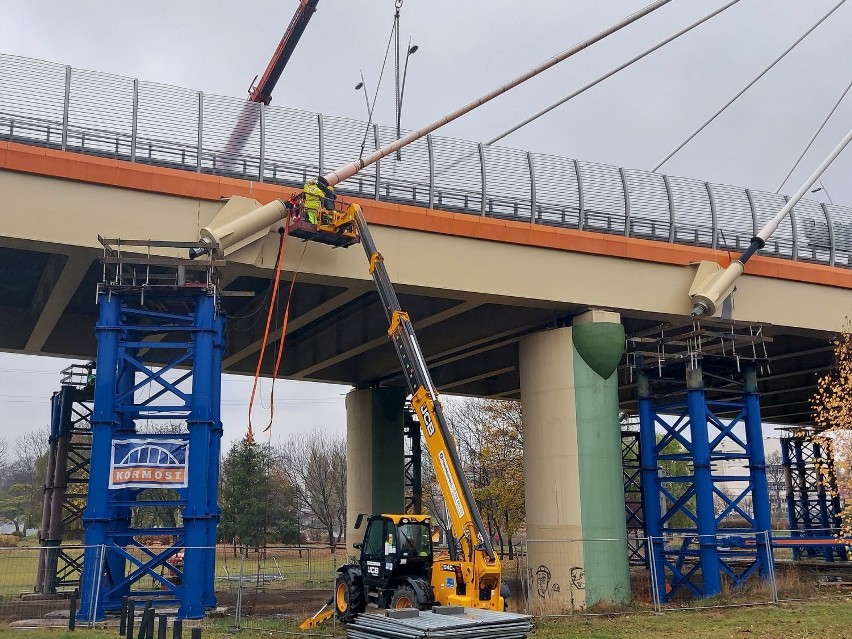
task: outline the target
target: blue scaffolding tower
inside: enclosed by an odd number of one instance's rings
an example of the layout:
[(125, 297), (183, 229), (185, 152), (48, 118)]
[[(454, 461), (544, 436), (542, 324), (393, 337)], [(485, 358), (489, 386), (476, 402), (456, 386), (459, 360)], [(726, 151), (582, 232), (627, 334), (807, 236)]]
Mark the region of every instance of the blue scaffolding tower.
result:
[[(634, 343), (633, 367), (637, 375), (645, 532), (652, 542), (652, 579), (659, 601), (666, 601), (679, 594), (706, 598), (720, 593), (724, 579), (737, 588), (757, 573), (766, 579), (772, 571), (771, 521), (757, 383), (757, 348), (766, 339), (752, 329), (744, 331), (728, 324), (727, 330), (703, 328), (696, 324), (676, 330), (669, 326), (658, 338), (643, 338)], [(747, 346), (754, 355), (746, 360), (739, 354)]]
[(847, 560), (847, 548), (837, 542), (841, 529), (841, 506), (834, 469), (834, 457), (830, 442), (819, 443), (817, 431), (804, 428), (789, 431), (789, 435), (781, 439), (782, 463), (785, 475), (788, 521), (791, 537), (804, 540), (801, 546), (792, 546), (794, 559), (820, 559), (830, 562)]
[[(185, 260), (149, 257), (155, 246), (185, 248), (182, 243), (123, 242), (104, 240), (105, 278), (98, 290), (99, 319), (96, 328), (98, 343), (92, 431), (92, 459), (88, 499), (83, 519), (86, 542), (79, 617), (84, 620), (103, 620), (107, 611), (120, 609), (122, 596), (156, 598), (160, 603), (178, 606), (180, 618), (202, 618), (206, 609), (215, 606), (214, 581), (220, 444), (222, 429), (219, 412), (224, 328), (225, 319), (219, 311), (215, 261), (189, 263)], [(159, 506), (181, 511), (175, 527), (146, 527), (144, 513)], [(125, 255), (129, 245), (147, 245), (149, 256), (141, 266), (130, 266)], [(194, 277), (187, 277), (188, 269), (201, 269)]]
[(647, 545), (644, 539), (645, 535), (644, 508), (642, 486), (642, 476), (640, 434), (637, 430), (622, 430), (621, 434), (622, 450), (622, 465), (625, 501), (625, 513), (627, 533), (627, 544), (628, 558), (630, 565), (639, 566), (648, 566)]
[(91, 432), (90, 421), (93, 395), (91, 366), (71, 365), (62, 371), (61, 389), (52, 395), (49, 443), (43, 498), (43, 509), (40, 530), (40, 548), (36, 582), (33, 591), (43, 594), (55, 594), (59, 588), (73, 588), (78, 586), (82, 569), (82, 551), (77, 542), (62, 544), (78, 533), (83, 512), (80, 502), (86, 502), (91, 452)]

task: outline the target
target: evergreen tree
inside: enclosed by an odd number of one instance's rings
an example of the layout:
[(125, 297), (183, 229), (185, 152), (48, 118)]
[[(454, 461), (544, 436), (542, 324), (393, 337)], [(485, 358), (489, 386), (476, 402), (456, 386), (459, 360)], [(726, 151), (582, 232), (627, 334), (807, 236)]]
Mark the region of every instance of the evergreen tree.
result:
[(283, 474), (273, 470), (269, 449), (245, 438), (233, 444), (222, 465), (220, 492), (221, 518), (219, 528), (220, 536), (223, 541), (233, 541), (247, 546), (258, 547), (269, 542), (298, 542), (298, 522), (293, 489), (287, 483)]

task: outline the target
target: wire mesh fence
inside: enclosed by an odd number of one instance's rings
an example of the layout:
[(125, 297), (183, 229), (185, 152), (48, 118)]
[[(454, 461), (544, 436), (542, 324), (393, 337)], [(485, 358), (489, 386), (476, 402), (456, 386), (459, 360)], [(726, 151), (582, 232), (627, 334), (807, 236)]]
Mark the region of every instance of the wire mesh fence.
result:
[[(91, 599), (84, 603), (79, 597), (84, 585), (82, 578), (73, 586), (48, 586), (44, 592), (36, 592), (44, 562), (56, 561), (57, 547), (28, 547), (0, 548), (0, 629), (11, 626), (20, 627), (38, 627), (45, 624), (67, 626), (72, 609), (76, 612), (83, 603), (92, 606), (97, 605), (98, 588), (89, 588)], [(98, 560), (102, 562), (103, 546), (62, 546), (62, 551), (71, 556), (81, 556), (86, 551), (93, 552)]]
[[(22, 57), (0, 54), (0, 139), (171, 168), (293, 186), (395, 140), (395, 130), (358, 121), (263, 104), (70, 67)], [(496, 218), (723, 249), (744, 250), (759, 227), (785, 204), (781, 195), (609, 165), (430, 135), (339, 185), (340, 193)], [(781, 225), (763, 252), (781, 258), (852, 267), (852, 207), (801, 200)]]
[[(626, 613), (639, 611), (658, 612), (850, 598), (852, 594), (852, 565), (846, 561), (792, 560), (779, 535), (774, 544), (760, 545), (771, 538), (765, 534), (724, 534), (710, 536), (682, 535), (637, 539), (656, 551), (648, 553), (646, 566), (628, 566), (625, 539), (576, 539), (530, 540), (513, 548), (510, 557), (504, 548), (503, 575), (511, 590), (508, 610), (543, 617)], [(185, 620), (184, 629), (197, 625), (220, 629), (250, 629), (289, 632), (318, 612), (333, 599), (336, 568), (349, 560), (342, 549), (312, 546), (280, 546), (257, 549), (222, 545), (205, 549), (215, 556), (214, 607), (209, 607), (203, 620)], [(106, 603), (110, 585), (117, 582), (107, 569), (109, 550), (99, 546), (64, 546), (69, 553), (93, 552), (102, 570), (98, 583), (58, 587), (48, 594), (38, 593), (40, 559), (56, 548), (32, 547), (0, 548), (0, 630), (12, 627), (67, 627), (71, 611), (93, 610)], [(148, 601), (156, 613), (171, 621), (180, 615), (178, 605), (161, 581), (165, 576), (180, 586), (180, 580), (164, 566), (142, 576), (126, 594), (132, 598), (137, 626)], [(711, 548), (719, 555), (718, 589), (710, 593), (699, 561), (700, 551)], [(127, 562), (126, 575), (137, 569), (144, 557), (163, 549), (136, 548), (129, 551), (137, 560)], [(97, 625), (119, 626), (119, 607), (107, 605), (106, 620)], [(333, 618), (312, 632), (322, 635), (334, 634)], [(170, 561), (181, 571), (194, 569), (181, 563), (181, 553), (175, 553)], [(770, 563), (761, 566), (757, 555), (767, 550)], [(96, 625), (82, 615), (77, 625)], [(83, 602), (80, 593), (88, 593), (89, 600)], [(773, 545), (781, 545), (777, 556)]]
[[(249, 628), (265, 630), (281, 630), (292, 629), (302, 621), (311, 617), (330, 601), (334, 590), (334, 579), (338, 565), (348, 560), (340, 548), (332, 551), (326, 547), (294, 547), (282, 546), (261, 548), (231, 547), (222, 546), (217, 550), (216, 593), (218, 604), (217, 613), (209, 618), (209, 623), (230, 628)], [(334, 627), (333, 619), (327, 627)]]
[[(678, 534), (632, 540), (655, 550), (646, 554), (646, 564), (627, 567), (627, 562), (611, 561), (615, 557), (627, 557), (628, 549), (624, 540), (594, 539), (529, 540), (516, 548), (519, 566), (517, 597), (519, 610), (540, 617), (561, 616), (575, 614), (609, 614), (642, 610), (661, 612), (843, 598), (852, 597), (852, 563), (845, 561), (796, 561), (790, 555), (782, 531), (775, 531), (776, 539), (769, 533), (723, 533), (705, 536)], [(715, 576), (702, 571), (703, 561), (716, 567)], [(836, 546), (843, 542), (828, 539)], [(711, 558), (701, 556), (702, 552), (711, 554)]]

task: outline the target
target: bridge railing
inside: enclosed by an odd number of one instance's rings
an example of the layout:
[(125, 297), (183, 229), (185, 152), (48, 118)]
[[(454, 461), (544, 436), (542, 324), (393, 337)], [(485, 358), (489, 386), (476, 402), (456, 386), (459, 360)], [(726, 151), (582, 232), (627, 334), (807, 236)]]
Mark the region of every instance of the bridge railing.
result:
[[(279, 106), (266, 106), (188, 89), (73, 68), (39, 60), (0, 54), (0, 139), (171, 168), (298, 187), (306, 180), (394, 140), (393, 128)], [(783, 195), (680, 177), (438, 136), (428, 136), (338, 185), (340, 193), (455, 212), (726, 250), (745, 250), (756, 231), (786, 203)], [(763, 251), (767, 255), (850, 268), (852, 247), (852, 208), (802, 199)]]

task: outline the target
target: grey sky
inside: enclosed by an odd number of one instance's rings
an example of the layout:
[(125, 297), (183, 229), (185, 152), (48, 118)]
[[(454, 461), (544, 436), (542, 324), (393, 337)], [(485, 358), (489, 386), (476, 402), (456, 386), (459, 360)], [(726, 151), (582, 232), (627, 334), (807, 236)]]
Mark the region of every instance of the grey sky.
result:
[[(837, 2), (832, 0), (745, 0), (688, 35), (501, 142), (507, 146), (644, 169), (650, 167)], [(1, 51), (230, 96), (244, 96), (253, 77), (263, 71), (296, 7), (296, 0), (69, 1), (5, 1), (0, 36)], [(402, 126), (416, 129), (645, 5), (648, 0), (513, 0), (404, 0), (401, 33), (421, 48), (410, 60)], [(843, 6), (795, 51), (662, 169), (666, 172), (772, 191), (852, 76), (852, 6)], [(393, 17), (393, 0), (323, 0), (274, 94), (274, 103), (340, 116), (365, 119), (364, 95), (354, 90), (362, 68), (371, 94), (375, 89)], [(675, 0), (661, 10), (442, 130), (440, 134), (475, 140), (486, 140), (720, 5), (724, 0)], [(47, 424), (49, 394), (56, 388), (61, 361), (0, 355), (1, 437), (13, 439), (18, 432)], [(320, 426), (339, 431), (343, 429), (342, 387), (287, 383), (282, 393), (293, 401), (282, 404), (280, 433)], [(784, 190), (791, 193), (852, 125), (852, 98), (847, 98)], [(223, 410), (228, 441), (244, 433), (249, 379), (226, 380)], [(852, 151), (847, 151), (823, 177), (834, 202), (852, 204)], [(393, 123), (393, 60), (388, 61), (375, 120)]]

